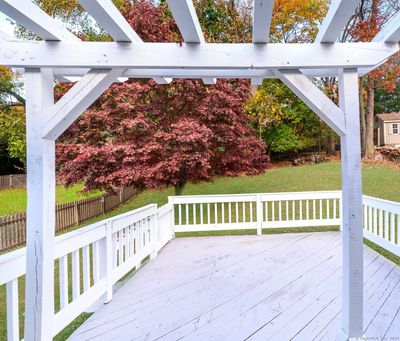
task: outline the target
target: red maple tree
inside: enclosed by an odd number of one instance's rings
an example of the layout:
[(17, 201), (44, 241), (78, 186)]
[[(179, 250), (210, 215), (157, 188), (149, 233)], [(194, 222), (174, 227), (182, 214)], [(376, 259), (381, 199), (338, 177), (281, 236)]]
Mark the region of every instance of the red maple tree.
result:
[[(265, 170), (268, 160), (265, 154), (265, 145), (255, 137), (255, 133), (245, 112), (244, 104), (250, 94), (250, 87), (247, 80), (219, 80), (216, 85), (206, 86), (199, 80), (186, 80), (176, 79), (169, 85), (157, 85), (153, 80), (130, 80), (121, 84), (115, 84), (76, 122), (61, 137), (57, 152), (60, 179), (68, 186), (83, 180), (86, 190), (101, 188), (110, 189), (123, 186), (133, 185), (139, 188), (157, 188), (171, 185), (175, 187), (176, 194), (180, 194), (188, 181), (207, 180), (216, 175), (256, 174)], [(136, 2), (125, 12), (125, 16), (144, 41), (175, 41), (180, 39), (177, 29), (172, 19), (165, 17), (165, 8), (146, 2)]]

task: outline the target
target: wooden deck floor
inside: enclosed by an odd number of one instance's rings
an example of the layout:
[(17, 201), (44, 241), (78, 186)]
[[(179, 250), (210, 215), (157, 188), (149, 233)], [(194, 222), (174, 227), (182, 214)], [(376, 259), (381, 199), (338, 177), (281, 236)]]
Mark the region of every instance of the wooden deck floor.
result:
[[(342, 251), (341, 234), (337, 232), (318, 233), (221, 237), (175, 239), (162, 250), (157, 258), (147, 264), (133, 276), (116, 292), (112, 301), (94, 315), (74, 333), (70, 340), (265, 340), (329, 340), (334, 340), (340, 323), (341, 315), (341, 273)], [(365, 279), (364, 283), (365, 301), (365, 335), (377, 340), (384, 336), (388, 340), (400, 340), (400, 268), (365, 246), (364, 253)]]

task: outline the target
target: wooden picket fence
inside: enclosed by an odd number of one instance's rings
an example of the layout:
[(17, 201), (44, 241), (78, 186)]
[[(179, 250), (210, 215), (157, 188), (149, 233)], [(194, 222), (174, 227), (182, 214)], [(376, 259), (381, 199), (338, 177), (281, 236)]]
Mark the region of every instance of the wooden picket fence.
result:
[(15, 188), (25, 188), (26, 186), (26, 174), (11, 174), (9, 175), (1, 175), (0, 178), (0, 190), (4, 189)]
[[(136, 191), (133, 187), (129, 187), (118, 190), (114, 193), (108, 193), (97, 197), (79, 200), (69, 203), (56, 205), (56, 233), (78, 225), (87, 220), (105, 213), (111, 210), (126, 201), (134, 195)], [(0, 217), (0, 252), (20, 246), (25, 244), (26, 238), (26, 213), (22, 212), (14, 214)]]

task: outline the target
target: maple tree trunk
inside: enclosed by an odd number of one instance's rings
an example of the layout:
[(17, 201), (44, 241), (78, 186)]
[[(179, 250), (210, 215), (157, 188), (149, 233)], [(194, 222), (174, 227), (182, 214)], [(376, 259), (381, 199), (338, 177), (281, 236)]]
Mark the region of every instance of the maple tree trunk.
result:
[(182, 195), (184, 188), (186, 184), (186, 182), (184, 183), (180, 183), (178, 184), (174, 187), (175, 191), (175, 196), (179, 196)]
[(373, 86), (369, 81), (369, 84), (367, 84), (367, 104), (365, 124), (365, 156), (369, 156), (373, 154), (374, 150), (373, 132), (374, 124), (374, 99), (375, 91)]

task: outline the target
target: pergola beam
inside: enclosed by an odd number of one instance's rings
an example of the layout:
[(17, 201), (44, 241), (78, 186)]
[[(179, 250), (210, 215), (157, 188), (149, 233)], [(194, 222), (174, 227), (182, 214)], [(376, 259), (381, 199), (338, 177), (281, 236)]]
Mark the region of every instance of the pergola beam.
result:
[(33, 32), (43, 39), (49, 41), (74, 40), (79, 42), (79, 38), (78, 38), (59, 24), (51, 17), (43, 11), (35, 4), (28, 0), (20, 0), (16, 1), (10, 0), (0, 0), (0, 11), (2, 12), (20, 24), (27, 29)]
[(298, 70), (279, 70), (275, 71), (277, 76), (286, 85), (306, 104), (339, 135), (343, 135), (345, 132), (345, 119), (343, 111), (338, 107), (308, 78)]
[(121, 42), (142, 42), (142, 40), (132, 28), (122, 15), (121, 13), (110, 0), (78, 0), (79, 2), (85, 9), (107, 33), (112, 37), (114, 41)]
[(341, 32), (353, 14), (358, 5), (361, 0), (336, 0), (331, 3), (328, 13), (322, 24), (317, 36), (315, 40), (316, 43), (332, 43), (336, 42)]
[(96, 99), (122, 74), (124, 70), (118, 69), (90, 72), (79, 81), (56, 103), (50, 108), (47, 115), (48, 119), (43, 128), (43, 138), (52, 140), (56, 140)]
[(127, 68), (181, 69), (191, 68), (200, 69), (268, 69), (345, 68), (372, 67), (388, 58), (399, 50), (399, 46), (395, 44), (379, 43), (338, 43), (330, 45), (318, 44), (195, 44), (157, 43), (135, 43), (123, 44), (111, 42), (77, 42), (4, 42), (0, 42), (0, 48), (3, 52), (0, 56), (0, 64), (13, 67), (93, 68), (97, 69), (112, 68)]
[(267, 43), (269, 40), (269, 35), (272, 18), (272, 13), (274, 4), (274, 0), (254, 0), (253, 3), (253, 40), (252, 38), (253, 43)]
[(193, 5), (192, 0), (167, 0), (167, 2), (173, 15), (180, 32), (183, 38), (186, 43), (205, 43), (205, 41), (195, 9)]
[[(275, 74), (269, 69), (201, 69), (191, 68), (189, 69), (129, 69), (121, 76), (129, 78), (152, 78), (156, 77), (177, 78), (203, 78), (203, 82), (207, 78), (210, 80), (217, 78), (255, 78), (259, 77), (264, 78), (276, 78)], [(55, 77), (82, 77), (90, 70), (83, 68), (58, 68), (54, 70)], [(338, 75), (337, 69), (332, 68), (330, 69), (305, 69), (301, 71), (308, 77), (337, 77)]]

